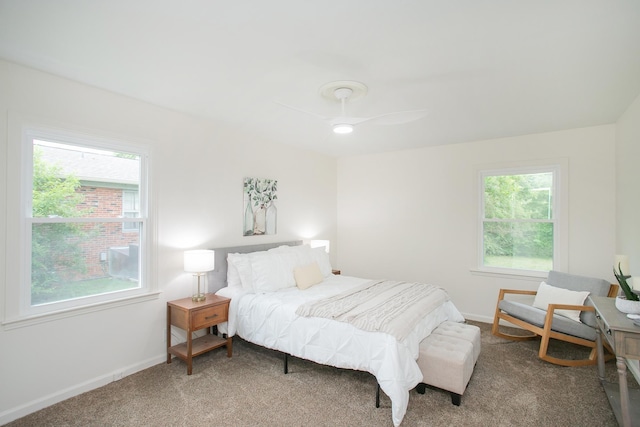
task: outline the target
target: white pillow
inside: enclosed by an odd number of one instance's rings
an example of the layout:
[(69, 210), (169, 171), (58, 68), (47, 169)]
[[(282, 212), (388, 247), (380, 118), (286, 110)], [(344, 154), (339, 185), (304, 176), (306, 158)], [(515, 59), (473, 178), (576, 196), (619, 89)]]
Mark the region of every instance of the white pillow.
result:
[(314, 262), (308, 265), (294, 268), (294, 274), (296, 285), (299, 289), (303, 290), (308, 288), (323, 281), (323, 277), (317, 262)]
[(255, 292), (270, 292), (290, 287), (294, 287), (296, 285), (294, 280), (293, 271), (296, 265), (296, 258), (294, 254), (289, 252), (278, 252), (274, 253), (262, 252), (255, 252), (250, 254), (251, 268), (252, 272), (253, 286)]
[(313, 260), (311, 254), (311, 247), (307, 244), (303, 245), (287, 246), (286, 245), (280, 246), (276, 248), (271, 249), (267, 252), (284, 253), (288, 253), (293, 254), (297, 257), (296, 266), (306, 265), (310, 264)]
[[(576, 291), (555, 287), (542, 282), (539, 287), (533, 303), (534, 307), (547, 310), (549, 304), (583, 305), (589, 294), (589, 291)], [(555, 310), (554, 313), (576, 321), (580, 322), (580, 310)]]
[(241, 280), (237, 269), (233, 263), (229, 261), (229, 256), (227, 259), (227, 287), (232, 288), (242, 288)]
[(254, 292), (252, 275), (251, 266), (249, 258), (249, 254), (231, 253), (227, 255), (228, 264), (234, 266), (239, 276), (242, 287), (249, 292)]
[(332, 269), (329, 256), (324, 247), (317, 247), (310, 250), (311, 259), (318, 264), (320, 270), (323, 277), (327, 277), (331, 275)]

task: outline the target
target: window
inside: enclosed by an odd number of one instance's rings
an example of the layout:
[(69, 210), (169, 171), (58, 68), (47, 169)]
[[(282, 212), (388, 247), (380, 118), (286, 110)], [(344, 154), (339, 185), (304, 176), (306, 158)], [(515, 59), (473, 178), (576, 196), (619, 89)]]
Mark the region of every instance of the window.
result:
[(558, 253), (559, 218), (558, 213), (558, 167), (535, 167), (503, 170), (481, 171), (480, 176), (481, 187), (480, 262), (481, 270), (498, 272), (508, 270), (512, 273), (520, 274), (546, 272), (554, 268), (559, 260)]
[(22, 145), (14, 152), (22, 157), (17, 173), (21, 178), (19, 228), (15, 241), (20, 248), (16, 260), (20, 271), (12, 275), (20, 285), (20, 290), (8, 292), (7, 307), (19, 305), (19, 309), (7, 309), (7, 318), (17, 320), (35, 315), (64, 311), (151, 294), (146, 266), (149, 249), (149, 227), (147, 191), (148, 155), (144, 146), (48, 129), (27, 128), (22, 130)]
[[(124, 190), (122, 193), (122, 203), (123, 209), (122, 216), (125, 218), (137, 218), (139, 215), (139, 195), (138, 191)], [(134, 222), (124, 222), (123, 225), (123, 232), (138, 232), (138, 223)]]

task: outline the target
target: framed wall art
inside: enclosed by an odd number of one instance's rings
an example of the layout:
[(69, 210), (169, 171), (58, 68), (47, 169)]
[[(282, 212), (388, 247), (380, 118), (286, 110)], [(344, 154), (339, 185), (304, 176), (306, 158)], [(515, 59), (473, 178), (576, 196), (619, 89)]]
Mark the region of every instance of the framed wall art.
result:
[(244, 178), (243, 191), (244, 212), (243, 225), (243, 236), (249, 236), (271, 234), (276, 234), (277, 228), (277, 209), (276, 205), (277, 197), (277, 180), (272, 179), (250, 178)]

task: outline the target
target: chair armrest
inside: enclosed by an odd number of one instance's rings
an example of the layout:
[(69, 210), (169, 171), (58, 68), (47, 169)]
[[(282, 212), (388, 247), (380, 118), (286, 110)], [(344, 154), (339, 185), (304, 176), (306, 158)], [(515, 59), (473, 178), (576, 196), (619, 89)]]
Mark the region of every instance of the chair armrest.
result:
[(547, 314), (545, 316), (545, 321), (543, 326), (544, 334), (547, 335), (550, 333), (552, 325), (553, 320), (553, 316), (556, 309), (573, 310), (586, 311), (590, 311), (595, 312), (595, 308), (592, 306), (575, 305), (563, 304), (548, 304)]
[(505, 289), (500, 289), (499, 293), (498, 302), (504, 299), (504, 296), (507, 294), (531, 295), (535, 295), (537, 294), (537, 290), (527, 290)]
[(548, 305), (548, 309), (547, 311), (553, 315), (554, 310), (571, 310), (586, 311), (590, 311), (595, 312), (595, 308), (592, 306), (577, 305), (559, 304), (550, 304)]

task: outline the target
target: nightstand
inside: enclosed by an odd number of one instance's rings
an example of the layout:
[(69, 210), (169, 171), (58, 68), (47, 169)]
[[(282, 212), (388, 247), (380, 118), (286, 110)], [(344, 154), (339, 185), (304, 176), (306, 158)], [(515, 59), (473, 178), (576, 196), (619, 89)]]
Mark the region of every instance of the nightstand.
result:
[[(212, 334), (209, 328), (228, 320), (228, 315), (230, 299), (207, 293), (205, 301), (197, 302), (192, 301), (191, 297), (167, 302), (167, 363), (171, 363), (172, 355), (184, 360), (187, 364), (187, 374), (192, 375), (192, 361), (193, 357), (223, 346), (227, 347), (227, 357), (232, 357), (232, 337), (222, 338)], [(187, 342), (171, 346), (171, 325), (184, 329), (187, 334)], [(207, 334), (195, 339), (191, 338), (193, 332), (207, 327)]]
[(333, 269), (332, 272), (333, 275), (341, 275), (341, 270), (335, 269)]

